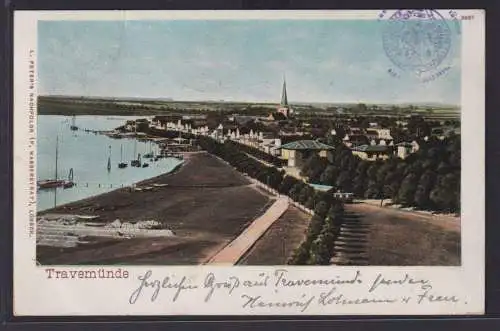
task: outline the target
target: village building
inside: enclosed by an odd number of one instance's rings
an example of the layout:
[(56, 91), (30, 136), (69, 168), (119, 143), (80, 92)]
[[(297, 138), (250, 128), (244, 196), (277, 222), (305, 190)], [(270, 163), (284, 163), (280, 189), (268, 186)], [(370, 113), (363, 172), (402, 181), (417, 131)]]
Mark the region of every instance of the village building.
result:
[(393, 138), (390, 133), (390, 129), (382, 128), (376, 128), (372, 130), (374, 130), (376, 131), (378, 135), (378, 139), (390, 140), (394, 139)]
[(361, 128), (357, 127), (350, 127), (347, 132), (348, 135), (361, 135), (363, 134), (363, 130)]
[(315, 140), (300, 140), (285, 144), (281, 146), (281, 158), (287, 161), (287, 165), (290, 167), (300, 168), (309, 157), (315, 153), (322, 157), (327, 157), (327, 152), (334, 149), (334, 146), (330, 146)]
[(334, 198), (341, 200), (347, 203), (353, 203), (354, 193), (350, 192), (344, 192), (338, 191), (333, 193)]
[(402, 159), (406, 159), (411, 153), (412, 148), (412, 144), (407, 142), (403, 142), (395, 145), (396, 147), (396, 156)]
[(148, 130), (149, 128), (149, 120), (147, 119), (137, 119), (135, 122), (135, 127), (136, 131), (138, 131), (143, 132)]
[(420, 147), (417, 141), (412, 141), (411, 143), (409, 142), (405, 142), (399, 143), (395, 145), (396, 149), (395, 150), (396, 156), (402, 159), (406, 158), (410, 155), (418, 151)]
[(354, 193), (348, 192), (342, 192), (339, 190), (335, 191), (337, 192), (333, 192), (334, 188), (333, 186), (309, 183), (309, 185), (315, 189), (316, 190), (321, 192), (332, 192), (331, 194), (332, 194), (334, 198), (341, 200), (347, 203), (351, 203), (352, 202), (354, 197)]
[(390, 146), (376, 145), (363, 145), (359, 146), (352, 147), (352, 154), (357, 156), (364, 160), (373, 161), (381, 159), (384, 160), (389, 158), (392, 153), (392, 149)]
[(360, 134), (356, 134), (352, 135), (350, 134), (346, 134), (343, 139), (343, 141), (344, 145), (350, 148), (367, 144), (371, 143), (367, 136)]
[(379, 135), (377, 131), (373, 129), (367, 129), (365, 134), (366, 136), (369, 140), (378, 139), (379, 137)]

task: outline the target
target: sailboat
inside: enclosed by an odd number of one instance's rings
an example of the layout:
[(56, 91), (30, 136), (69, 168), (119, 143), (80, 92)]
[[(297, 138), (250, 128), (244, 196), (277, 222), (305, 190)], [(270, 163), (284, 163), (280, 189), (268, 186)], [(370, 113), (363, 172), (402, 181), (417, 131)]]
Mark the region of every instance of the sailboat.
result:
[(137, 159), (135, 159), (131, 161), (131, 165), (134, 167), (141, 167), (141, 155), (140, 152), (137, 156)]
[(55, 166), (55, 174), (54, 179), (50, 179), (38, 181), (37, 184), (38, 189), (50, 189), (59, 187), (68, 188), (72, 187), (75, 185), (73, 181), (73, 168), (70, 169), (69, 175), (67, 180), (62, 180), (58, 179), (58, 142), (59, 140), (57, 135), (56, 139), (56, 143)]
[[(150, 143), (150, 152), (147, 156), (145, 155), (143, 156), (149, 158), (152, 162), (154, 158), (154, 155), (152, 151), (151, 142)], [(149, 164), (146, 162), (145, 161), (142, 165), (143, 168), (149, 167)]]
[(70, 127), (71, 130), (74, 131), (78, 130), (78, 127), (76, 125), (76, 118), (74, 114), (72, 117), (72, 123)]
[(123, 162), (123, 145), (121, 145), (121, 154), (120, 163), (118, 163), (118, 168), (125, 168), (129, 165), (127, 163)]
[(149, 142), (149, 145), (150, 149), (149, 153), (145, 154), (144, 153), (144, 158), (146, 158), (150, 159), (154, 158), (154, 154), (152, 150), (152, 142)]
[[(131, 160), (131, 166), (136, 167), (140, 167), (140, 155), (139, 153), (137, 159), (135, 159)], [(134, 143), (134, 152), (133, 154), (135, 158), (137, 147), (137, 140), (135, 140)]]
[(111, 146), (109, 146), (109, 153), (107, 167), (108, 172), (112, 171), (111, 170)]

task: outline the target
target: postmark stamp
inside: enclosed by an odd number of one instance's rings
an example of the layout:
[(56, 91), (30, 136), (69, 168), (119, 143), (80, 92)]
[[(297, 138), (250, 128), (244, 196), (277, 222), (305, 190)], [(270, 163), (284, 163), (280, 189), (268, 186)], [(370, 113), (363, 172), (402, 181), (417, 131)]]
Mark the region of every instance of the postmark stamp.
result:
[(380, 14), (379, 18), (386, 16), (384, 23), (382, 34), (382, 43), (384, 52), (388, 58), (395, 67), (388, 70), (389, 74), (395, 77), (404, 72), (414, 74), (424, 82), (435, 79), (449, 71), (450, 67), (447, 65), (447, 61), (453, 48), (453, 31), (450, 27), (445, 16), (436, 10), (396, 10), (392, 15)]

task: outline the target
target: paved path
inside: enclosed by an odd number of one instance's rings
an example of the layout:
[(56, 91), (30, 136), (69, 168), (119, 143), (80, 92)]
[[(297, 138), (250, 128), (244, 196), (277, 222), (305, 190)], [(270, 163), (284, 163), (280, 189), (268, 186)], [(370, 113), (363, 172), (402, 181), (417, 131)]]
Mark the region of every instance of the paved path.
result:
[(243, 256), (254, 244), (268, 229), (288, 208), (288, 197), (279, 197), (267, 211), (263, 215), (256, 219), (235, 239), (210, 259), (206, 264), (228, 264), (235, 265)]

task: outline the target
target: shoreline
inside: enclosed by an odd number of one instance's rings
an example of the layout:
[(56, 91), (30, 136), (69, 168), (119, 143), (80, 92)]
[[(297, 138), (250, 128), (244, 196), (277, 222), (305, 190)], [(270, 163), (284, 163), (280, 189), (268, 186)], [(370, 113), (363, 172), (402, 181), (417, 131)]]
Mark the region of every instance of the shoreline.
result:
[(148, 178), (132, 183), (129, 185), (121, 187), (105, 192), (100, 193), (76, 200), (72, 201), (59, 205), (45, 209), (41, 210), (37, 210), (37, 215), (44, 214), (58, 208), (63, 207), (70, 204), (83, 202), (88, 199), (96, 198), (102, 195), (108, 194), (117, 191), (126, 189), (130, 189), (135, 186), (147, 184), (148, 182), (153, 181), (163, 176), (173, 175), (181, 169), (183, 165), (185, 165), (189, 160), (189, 156), (184, 155), (184, 159), (181, 163), (177, 165), (171, 170), (167, 172)]
[(73, 247), (37, 246), (37, 261), (43, 265), (77, 264), (98, 265), (108, 264), (159, 265), (197, 265), (203, 263), (244, 231), (254, 220), (265, 212), (273, 201), (269, 196), (257, 190), (251, 182), (241, 174), (205, 152), (190, 155), (189, 162), (185, 162), (176, 171), (142, 181), (140, 185), (151, 185), (153, 189), (145, 191), (132, 191), (125, 189), (119, 189), (53, 208), (38, 215), (48, 214), (98, 216), (90, 222), (95, 226), (104, 226), (118, 220), (122, 223), (155, 222), (174, 233), (172, 237), (120, 238), (86, 237), (81, 239), (87, 243)]

